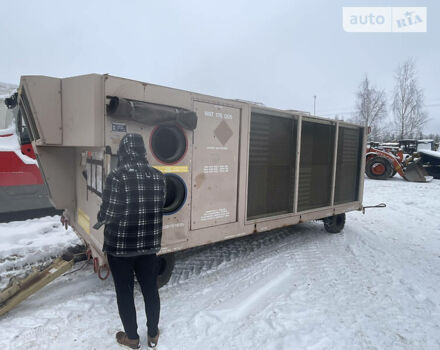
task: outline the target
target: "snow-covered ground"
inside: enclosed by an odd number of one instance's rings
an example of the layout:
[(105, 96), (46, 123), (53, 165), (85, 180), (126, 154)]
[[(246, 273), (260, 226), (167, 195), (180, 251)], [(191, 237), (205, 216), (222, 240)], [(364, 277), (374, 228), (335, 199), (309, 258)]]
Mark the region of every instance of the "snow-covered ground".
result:
[[(204, 247), (179, 254), (172, 280), (160, 292), (162, 301), (160, 350), (221, 349), (314, 349), (440, 349), (440, 180), (429, 183), (409, 183), (397, 177), (386, 181), (366, 180), (364, 205), (386, 202), (386, 209), (369, 209), (365, 216), (358, 212), (348, 214), (346, 226), (342, 234), (332, 235), (325, 232), (321, 223), (313, 222)], [(0, 319), (0, 349), (118, 349), (113, 336), (120, 326), (112, 280), (100, 281), (89, 267), (58, 279)], [(28, 248), (20, 249), (18, 245), (34, 244), (45, 235), (49, 236), (48, 255), (53, 253), (49, 247), (76, 243), (72, 233), (63, 231), (56, 219), (46, 219), (0, 225), (1, 257), (25, 254), (31, 263), (34, 259)], [(140, 289), (135, 290), (141, 340), (146, 348), (145, 317)], [(23, 234), (23, 240), (10, 238), (19, 234)], [(53, 240), (54, 234), (59, 234), (59, 240)]]

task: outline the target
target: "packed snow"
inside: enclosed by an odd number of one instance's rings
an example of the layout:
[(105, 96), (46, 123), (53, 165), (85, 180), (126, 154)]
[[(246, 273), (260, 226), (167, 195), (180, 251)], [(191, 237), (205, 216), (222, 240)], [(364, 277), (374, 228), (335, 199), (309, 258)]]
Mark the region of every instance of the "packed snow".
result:
[(440, 158), (440, 153), (439, 151), (435, 151), (428, 149), (430, 150), (426, 149), (422, 149), (424, 150), (420, 150), (417, 152), (424, 154), (429, 155), (436, 158)]
[[(307, 223), (195, 249), (178, 254), (172, 279), (160, 292), (162, 305), (160, 326), (161, 332), (158, 349), (186, 350), (195, 349), (278, 349), (440, 349), (440, 224), (438, 217), (440, 206), (440, 180), (424, 183), (409, 183), (397, 176), (386, 181), (365, 180), (364, 206), (385, 202), (388, 208), (367, 210), (365, 215), (359, 212), (348, 213), (344, 233), (334, 235), (326, 233), (321, 222)], [(0, 319), (0, 349), (120, 349), (114, 339), (115, 332), (121, 329), (112, 280), (100, 281), (89, 266), (56, 280)], [(77, 240), (71, 230), (65, 231), (58, 223), (58, 218), (35, 220), (0, 225), (2, 272), (5, 268), (5, 257), (17, 255), (26, 256), (25, 264), (37, 261), (44, 255), (52, 255), (59, 247), (75, 244)], [(141, 341), (146, 349), (145, 316), (141, 294), (138, 287), (135, 292)], [(82, 268), (81, 261), (74, 268)]]

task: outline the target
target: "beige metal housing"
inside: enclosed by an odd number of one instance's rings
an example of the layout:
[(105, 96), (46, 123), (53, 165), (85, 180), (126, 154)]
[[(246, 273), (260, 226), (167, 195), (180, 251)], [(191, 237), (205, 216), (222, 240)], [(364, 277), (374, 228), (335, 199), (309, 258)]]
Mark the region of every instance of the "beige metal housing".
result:
[[(219, 98), (107, 75), (93, 74), (62, 79), (39, 76), (22, 76), (19, 90), (20, 110), (30, 128), (34, 148), (54, 206), (66, 210), (65, 214), (76, 232), (86, 241), (102, 265), (105, 259), (101, 251), (103, 243), (103, 228), (93, 229), (101, 201), (100, 195), (106, 174), (112, 169), (120, 139), (128, 132), (140, 133), (144, 138), (150, 164), (184, 184), (186, 188), (184, 202), (177, 211), (164, 217), (162, 247), (161, 254), (167, 253), (311, 220), (318, 219), (362, 208), (365, 138), (365, 129), (357, 125), (314, 117), (305, 112), (280, 110), (244, 101)], [(107, 110), (112, 97), (163, 106), (195, 112), (198, 126), (193, 130), (163, 124), (178, 129), (163, 130), (158, 135), (158, 125), (151, 125), (129, 118), (114, 118)], [(177, 161), (167, 162), (160, 159), (152, 148), (155, 141), (167, 153), (175, 140), (157, 140), (153, 137), (173, 137), (172, 130), (177, 130), (185, 136), (185, 151)]]

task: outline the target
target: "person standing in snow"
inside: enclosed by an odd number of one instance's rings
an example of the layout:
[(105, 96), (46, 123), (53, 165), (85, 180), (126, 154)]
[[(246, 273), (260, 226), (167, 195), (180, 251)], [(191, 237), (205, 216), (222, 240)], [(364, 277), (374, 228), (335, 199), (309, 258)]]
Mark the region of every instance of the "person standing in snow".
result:
[(119, 313), (125, 332), (117, 332), (116, 337), (117, 342), (132, 349), (140, 349), (140, 342), (137, 330), (136, 312), (133, 291), (135, 274), (142, 290), (147, 318), (148, 340), (148, 346), (153, 347), (157, 345), (159, 334), (158, 326), (160, 311), (160, 301), (157, 284), (157, 253), (161, 246), (163, 208), (165, 201), (166, 191), (165, 178), (162, 173), (150, 166), (146, 158), (146, 150), (142, 136), (138, 134), (126, 134), (120, 142), (118, 153), (118, 166), (107, 176), (103, 193), (101, 206), (97, 218), (99, 222), (105, 223), (103, 251), (107, 253), (107, 259), (113, 276)]

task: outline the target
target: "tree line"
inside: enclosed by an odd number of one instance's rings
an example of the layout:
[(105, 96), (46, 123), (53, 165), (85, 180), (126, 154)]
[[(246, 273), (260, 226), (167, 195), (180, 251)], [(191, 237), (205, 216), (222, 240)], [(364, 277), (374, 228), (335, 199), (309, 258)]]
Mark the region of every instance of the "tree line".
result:
[[(417, 74), (414, 60), (408, 59), (399, 65), (395, 72), (394, 79), (394, 87), (392, 93), (392, 102), (388, 105), (386, 92), (372, 85), (366, 74), (360, 85), (356, 94), (356, 103), (354, 115), (352, 121), (370, 128), (369, 140), (376, 141), (392, 141), (411, 138), (421, 139), (425, 138), (434, 139), (438, 142), (440, 138), (439, 134), (423, 134), (423, 128), (426, 124), (428, 120), (428, 115), (424, 106), (424, 96), (423, 91), (419, 86), (417, 79)], [(390, 107), (392, 117), (388, 118), (388, 107)]]

